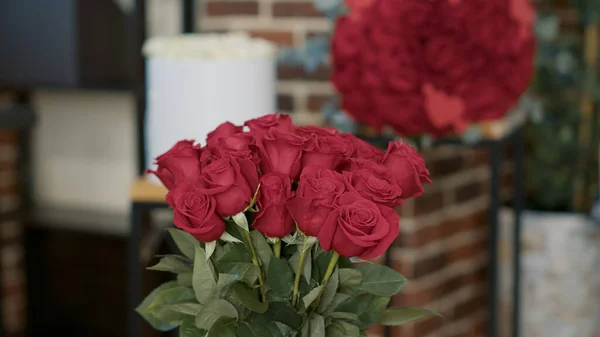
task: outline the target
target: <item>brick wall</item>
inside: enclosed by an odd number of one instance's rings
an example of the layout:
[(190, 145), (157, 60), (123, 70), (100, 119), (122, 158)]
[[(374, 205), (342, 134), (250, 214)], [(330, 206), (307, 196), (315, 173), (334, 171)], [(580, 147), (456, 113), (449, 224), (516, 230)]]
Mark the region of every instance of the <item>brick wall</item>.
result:
[(0, 131), (0, 276), (0, 289), (2, 297), (1, 305), (4, 333), (9, 336), (23, 336), (26, 320), (26, 299), (25, 272), (24, 268), (25, 260), (23, 245), (23, 225), (16, 215), (19, 204), (18, 170), (17, 163), (18, 150), (17, 141), (17, 133), (10, 131)]

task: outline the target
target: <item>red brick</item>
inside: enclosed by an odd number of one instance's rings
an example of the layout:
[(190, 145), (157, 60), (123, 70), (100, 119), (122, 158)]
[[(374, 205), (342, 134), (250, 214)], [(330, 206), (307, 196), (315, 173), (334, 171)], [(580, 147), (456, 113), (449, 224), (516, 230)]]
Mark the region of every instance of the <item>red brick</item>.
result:
[(323, 14), (317, 11), (312, 3), (313, 2), (283, 2), (279, 3), (274, 3), (272, 9), (272, 13), (274, 17), (323, 17)]
[(270, 41), (280, 46), (290, 46), (294, 44), (294, 40), (293, 33), (289, 31), (282, 31), (260, 30), (252, 30), (248, 32), (252, 37), (265, 39)]
[(432, 273), (441, 269), (447, 264), (448, 258), (446, 252), (441, 252), (431, 256), (420, 259), (415, 262), (412, 277), (414, 279), (420, 278)]
[(258, 15), (259, 11), (259, 6), (257, 1), (236, 1), (232, 2), (220, 0), (215, 0), (207, 3), (206, 6), (206, 14), (210, 16), (217, 16), (240, 15)]
[(423, 336), (418, 336), (414, 334), (414, 324), (408, 324), (400, 326), (395, 326), (391, 327), (391, 337), (421, 337)]
[(426, 193), (420, 197), (415, 200), (415, 216), (418, 216), (431, 213), (439, 210), (444, 207), (443, 198), (442, 192), (438, 191), (439, 192)]
[(487, 218), (488, 214), (487, 210), (482, 210), (480, 211), (466, 215), (462, 217), (445, 221), (440, 227), (442, 237), (448, 237), (465, 231), (484, 226), (487, 222)]
[(278, 110), (283, 111), (294, 111), (295, 106), (294, 101), (294, 97), (288, 94), (278, 94), (277, 97), (277, 106)]
[(325, 81), (329, 81), (330, 77), (330, 68), (325, 66), (321, 66), (312, 72), (307, 72), (303, 67), (299, 66), (292, 66), (280, 65), (278, 68), (278, 75), (279, 79), (286, 80), (306, 80)]
[(485, 149), (474, 149), (466, 154), (464, 159), (465, 167), (472, 168), (487, 165), (489, 164), (489, 151)]
[(382, 336), (384, 335), (384, 328), (380, 325), (375, 325), (366, 331), (368, 335), (369, 334), (372, 334)]
[(331, 97), (332, 96), (324, 95), (310, 95), (307, 100), (307, 107), (309, 111), (318, 112), (320, 112), (322, 107)]
[(480, 294), (470, 299), (460, 303), (455, 306), (452, 317), (454, 321), (461, 319), (470, 315), (485, 307), (486, 303), (485, 294)]
[(463, 202), (474, 199), (483, 195), (484, 187), (484, 183), (479, 181), (474, 181), (459, 187), (455, 191), (455, 202), (458, 203)]
[(448, 253), (448, 259), (449, 263), (454, 263), (471, 258), (475, 256), (485, 254), (487, 241), (485, 238), (469, 243), (460, 246), (449, 252)]
[(16, 144), (18, 139), (18, 133), (14, 131), (0, 131), (0, 143), (1, 145), (5, 145)]
[(432, 177), (436, 178), (458, 172), (463, 168), (464, 161), (462, 156), (460, 153), (454, 156), (443, 158), (433, 161), (427, 161), (427, 166), (431, 173)]
[(397, 245), (408, 248), (417, 248), (428, 244), (442, 238), (442, 225), (434, 225), (432, 226), (426, 226), (422, 227), (414, 233), (403, 234), (402, 230), (396, 241)]
[(428, 318), (419, 320), (414, 323), (414, 332), (415, 336), (425, 336), (434, 332), (441, 328), (444, 321), (443, 317), (432, 317)]

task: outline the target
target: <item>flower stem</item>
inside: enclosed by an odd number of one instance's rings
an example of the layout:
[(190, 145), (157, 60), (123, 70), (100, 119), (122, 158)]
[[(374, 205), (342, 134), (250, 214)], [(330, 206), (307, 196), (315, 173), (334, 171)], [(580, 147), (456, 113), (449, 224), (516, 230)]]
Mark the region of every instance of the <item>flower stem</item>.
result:
[(292, 304), (294, 307), (298, 299), (299, 288), (299, 284), (306, 255), (308, 251), (306, 248), (308, 241), (306, 237), (304, 237), (303, 243), (301, 248), (301, 252), (296, 272), (293, 291), (292, 302)]
[(272, 248), (273, 248), (274, 255), (276, 258), (280, 258), (281, 250), (281, 240), (278, 240), (277, 242), (273, 244)]
[(337, 265), (338, 260), (340, 256), (337, 252), (334, 251), (332, 256), (329, 262), (328, 267), (321, 283), (322, 287), (320, 292), (315, 301), (314, 300), (313, 308), (316, 309), (319, 305), (321, 297), (329, 280), (332, 275), (334, 270)]
[(254, 247), (252, 241), (250, 234), (248, 231), (240, 231), (244, 233), (243, 234), (247, 242), (251, 252), (253, 264), (258, 267), (259, 270), (258, 277), (260, 288), (261, 293), (263, 301), (267, 301), (266, 293), (266, 289), (263, 274), (261, 267), (261, 264), (258, 258)]

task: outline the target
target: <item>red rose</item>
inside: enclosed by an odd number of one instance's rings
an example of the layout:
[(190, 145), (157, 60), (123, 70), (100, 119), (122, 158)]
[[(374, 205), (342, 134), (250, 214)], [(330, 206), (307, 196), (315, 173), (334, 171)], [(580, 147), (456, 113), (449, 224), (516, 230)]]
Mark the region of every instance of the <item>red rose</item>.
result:
[(345, 140), (337, 135), (321, 135), (317, 136), (315, 135), (305, 143), (304, 152), (302, 159), (302, 167), (305, 167), (313, 165), (322, 167), (322, 168), (335, 170), (343, 163), (344, 159), (349, 158), (353, 152), (353, 147)]
[(381, 149), (375, 147), (369, 143), (361, 139), (350, 133), (343, 133), (339, 136), (348, 142), (353, 149), (352, 158), (367, 158), (375, 162), (379, 162), (383, 159), (384, 153)]
[(357, 192), (348, 192), (339, 197), (339, 206), (328, 215), (318, 233), (319, 242), (325, 251), (333, 250), (345, 257), (358, 257), (364, 259), (371, 259), (382, 255), (396, 238), (399, 232), (399, 218), (396, 212), (389, 207), (381, 206), (363, 198)]
[(390, 170), (394, 176), (399, 186), (403, 192), (402, 197), (405, 199), (420, 196), (423, 192), (423, 183), (431, 183), (429, 176), (429, 172), (426, 167), (424, 159), (410, 146), (403, 142), (390, 142), (387, 151), (384, 156), (382, 164)]
[(295, 223), (286, 207), (286, 203), (292, 196), (291, 185), (289, 177), (276, 173), (269, 173), (261, 176), (259, 192), (257, 203), (259, 211), (254, 220), (253, 227), (267, 237), (281, 238), (293, 232), (295, 228)]
[(295, 180), (299, 175), (301, 168), (301, 164), (302, 150), (306, 142), (306, 138), (294, 133), (283, 131), (278, 128), (270, 128), (262, 137), (259, 142), (259, 149), (261, 173), (264, 174), (271, 172), (276, 172), (288, 176), (291, 180)]
[(167, 193), (166, 202), (174, 209), (174, 225), (184, 231), (188, 232), (198, 240), (202, 242), (210, 242), (219, 239), (225, 231), (226, 226), (224, 220), (214, 211), (217, 204), (215, 198), (204, 193), (203, 189), (200, 185), (191, 183), (185, 183), (179, 185), (175, 188)]
[(252, 160), (255, 164), (259, 164), (258, 149), (255, 143), (255, 138), (248, 133), (238, 133), (233, 135), (219, 139), (218, 143), (215, 149), (219, 157), (230, 156), (240, 159), (247, 159)]
[(235, 125), (229, 122), (225, 122), (218, 126), (214, 131), (210, 132), (207, 136), (206, 143), (207, 141), (207, 146), (213, 147), (217, 145), (219, 139), (233, 135), (239, 133), (243, 132), (243, 127)]
[(355, 191), (365, 198), (376, 203), (392, 207), (396, 206), (402, 203), (402, 190), (389, 169), (368, 159), (352, 159), (350, 166), (351, 172), (343, 172), (346, 178), (350, 189)]
[(250, 133), (257, 135), (261, 135), (267, 132), (269, 129), (274, 128), (278, 129), (282, 131), (291, 132), (294, 128), (294, 126), (290, 116), (285, 114), (274, 113), (276, 114), (269, 114), (252, 120), (246, 121), (244, 125), (250, 129)]
[(258, 185), (258, 171), (256, 166), (251, 160), (245, 159), (238, 159), (231, 157), (224, 157), (216, 160), (203, 168), (200, 183), (202, 184), (204, 193), (214, 197), (217, 203), (216, 208), (217, 213), (224, 217), (231, 216), (240, 213), (248, 206), (254, 195)]
[(340, 173), (322, 168), (318, 166), (310, 166), (303, 169), (299, 181), (295, 197), (287, 203), (287, 208), (300, 229), (307, 235), (312, 236), (316, 236), (323, 222), (331, 211), (335, 208), (339, 195), (346, 191), (346, 188), (343, 177)]
[(185, 181), (190, 180), (194, 181), (199, 178), (201, 170), (201, 165), (199, 160), (202, 151), (199, 145), (194, 145), (194, 142), (190, 140), (184, 140), (176, 143), (170, 150), (156, 158), (157, 170), (149, 170), (146, 172), (155, 174), (169, 190), (175, 187)]

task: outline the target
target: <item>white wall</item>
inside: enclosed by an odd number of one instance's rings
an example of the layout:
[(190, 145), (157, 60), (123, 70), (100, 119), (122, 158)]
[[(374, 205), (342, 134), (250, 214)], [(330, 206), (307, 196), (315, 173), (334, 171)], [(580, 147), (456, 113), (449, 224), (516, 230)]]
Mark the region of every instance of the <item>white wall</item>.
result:
[(126, 93), (58, 91), (35, 91), (34, 102), (39, 119), (34, 132), (33, 153), (35, 196), (35, 201), (42, 206), (62, 207), (113, 212), (128, 212), (128, 187), (136, 172), (135, 115), (133, 95)]

